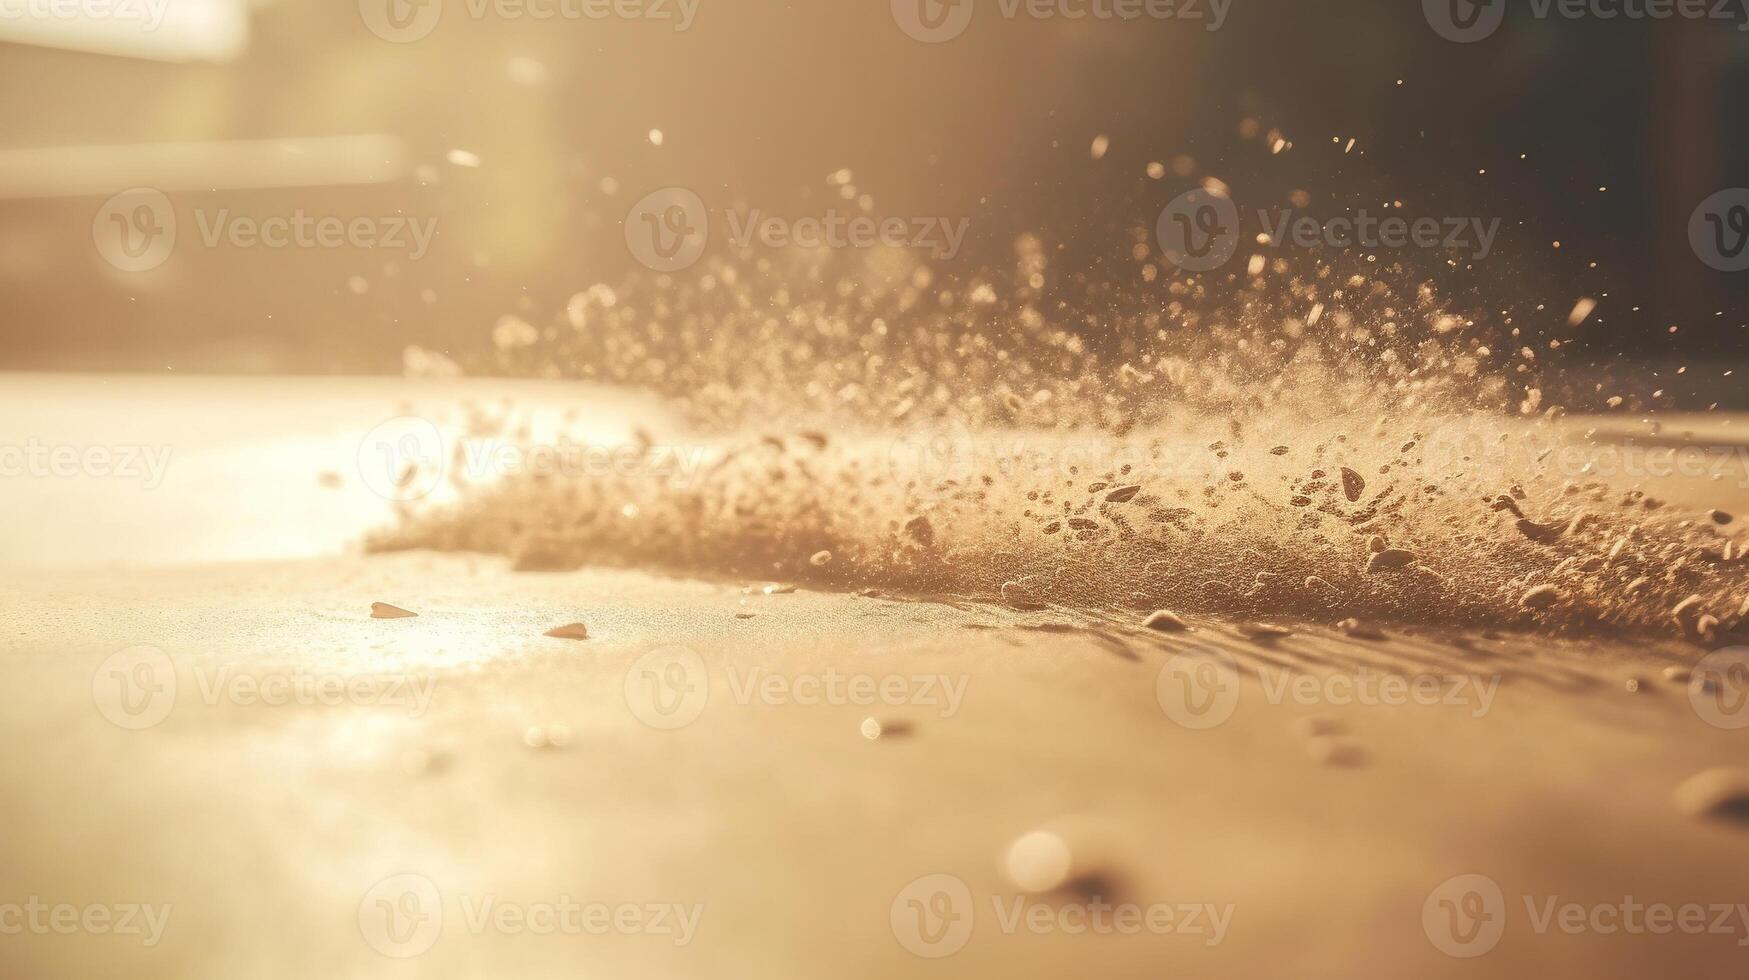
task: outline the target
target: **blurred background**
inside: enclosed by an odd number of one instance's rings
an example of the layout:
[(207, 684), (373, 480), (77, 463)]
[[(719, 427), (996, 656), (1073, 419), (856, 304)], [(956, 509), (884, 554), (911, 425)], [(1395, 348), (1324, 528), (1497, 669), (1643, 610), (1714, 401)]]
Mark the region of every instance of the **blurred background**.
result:
[[(1007, 260), (1017, 231), (1035, 230), (1070, 261), (1128, 247), (1132, 227), (1152, 227), (1162, 203), (1205, 176), (1217, 176), (1254, 208), (1303, 190), (1322, 214), (1401, 200), (1407, 213), (1502, 219), (1501, 240), (1489, 257), (1457, 269), (1428, 257), (1428, 273), (1484, 315), (1543, 305), (1562, 316), (1580, 295), (1602, 299), (1585, 344), (1594, 357), (1732, 357), (1747, 335), (1740, 314), (1749, 276), (1711, 270), (1688, 244), (1690, 214), (1716, 190), (1749, 185), (1749, 36), (1736, 20), (1539, 19), (1515, 5), (1488, 39), (1458, 44), (1437, 34), (1420, 3), (1197, 0), (1178, 19), (1007, 19), (987, 0), (964, 33), (942, 44), (909, 37), (888, 1), (644, 0), (638, 16), (583, 16), (584, 0), (367, 0), (325, 4), (286, 0), (73, 0), (0, 0), (0, 369), (320, 373), (397, 373), (410, 343), (467, 360), (506, 312), (547, 323), (575, 292), (634, 272), (621, 224), (632, 202), (665, 185), (692, 188), (716, 211), (735, 203), (797, 216), (840, 204), (841, 170), (879, 214), (970, 219), (967, 266)], [(429, 247), (246, 247), (204, 233), (217, 220), (297, 215), (367, 221), (381, 234), (394, 218), (433, 229)], [(177, 215), (176, 247), (143, 272), (121, 268), (98, 247), (116, 193), (143, 187), (163, 192)], [(122, 22), (131, 9), (157, 26)]]

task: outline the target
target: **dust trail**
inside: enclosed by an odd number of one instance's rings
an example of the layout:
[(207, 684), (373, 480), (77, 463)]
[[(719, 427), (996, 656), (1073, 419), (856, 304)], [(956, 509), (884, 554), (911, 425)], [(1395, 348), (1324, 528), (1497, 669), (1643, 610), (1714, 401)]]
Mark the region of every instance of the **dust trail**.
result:
[(702, 472), (563, 480), (530, 476), (472, 489), (459, 507), (413, 514), (374, 544), (511, 553), (525, 568), (619, 563), (1008, 603), (1337, 619), (1349, 616), (1486, 626), (1679, 632), (1698, 641), (1723, 638), (1749, 618), (1749, 552), (1736, 529), (1646, 498), (1629, 473), (1616, 480), (1563, 462), (1558, 408), (1545, 404), (1531, 332), (1507, 321), (1483, 327), (1446, 307), (1432, 286), (1399, 266), (1340, 260), (1235, 262), (1235, 271), (1189, 276), (1164, 263), (1139, 227), (1126, 259), (1078, 272), (1053, 271), (1040, 236), (1018, 238), (1012, 268), (953, 277), (896, 251), (856, 257), (797, 252), (720, 255), (688, 274), (585, 290), (549, 325), (499, 324), (497, 370), (654, 388), (688, 411), (707, 435), (711, 462)]

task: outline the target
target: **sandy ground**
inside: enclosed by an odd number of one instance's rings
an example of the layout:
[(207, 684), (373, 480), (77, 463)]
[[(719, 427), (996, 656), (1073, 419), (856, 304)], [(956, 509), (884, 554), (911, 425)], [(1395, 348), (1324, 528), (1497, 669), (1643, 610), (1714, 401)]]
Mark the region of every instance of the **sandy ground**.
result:
[[(174, 555), (174, 541), (117, 543), (133, 565), (92, 565), (88, 540), (72, 555), (20, 550), (0, 574), (0, 729), (14, 749), (0, 757), (0, 976), (452, 977), (1157, 976), (1735, 976), (1749, 963), (1749, 827), (1683, 815), (1673, 793), (1693, 773), (1742, 761), (1749, 728), (1723, 728), (1660, 671), (1706, 652), (1678, 644), (1415, 634), (1364, 640), (1303, 623), (1260, 637), (1253, 625), (1198, 621), (1194, 633), (1164, 635), (1074, 614), (807, 592), (746, 594), (745, 583), (679, 579), (618, 570), (519, 575), (494, 558), (344, 554), (347, 518), (312, 523), (297, 554), (236, 561)], [(1010, 844), (1040, 829), (1070, 853), (1067, 885), (1028, 895), (1013, 877), (1053, 879), (1051, 853), (1011, 862)], [(55, 491), (7, 481), (9, 518)], [(346, 441), (332, 426), (310, 436), (319, 456)], [(211, 522), (278, 521), (213, 505)], [(319, 495), (286, 489), (281, 507), (321, 507)], [(372, 602), (395, 603), (417, 618), (371, 619)], [(582, 620), (588, 641), (541, 635)], [(160, 516), (203, 504), (147, 500)], [(71, 486), (73, 498), (128, 491)], [(55, 506), (39, 522), (72, 521)]]

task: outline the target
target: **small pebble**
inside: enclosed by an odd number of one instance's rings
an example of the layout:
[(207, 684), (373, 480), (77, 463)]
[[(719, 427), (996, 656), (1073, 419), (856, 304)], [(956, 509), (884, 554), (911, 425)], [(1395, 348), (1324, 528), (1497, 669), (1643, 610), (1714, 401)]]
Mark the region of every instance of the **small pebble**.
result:
[(1350, 768), (1362, 766), (1367, 762), (1367, 755), (1359, 745), (1347, 739), (1329, 735), (1321, 735), (1311, 738), (1306, 745), (1307, 754), (1315, 761), (1322, 765), (1343, 768)]
[(1019, 581), (1009, 581), (1001, 586), (1000, 593), (1005, 603), (1014, 608), (1023, 611), (1042, 611), (1046, 606), (1034, 589), (1027, 583)]
[(1340, 621), (1336, 626), (1349, 636), (1365, 639), (1383, 639), (1383, 634), (1375, 628), (1356, 618), (1351, 617)]
[(1560, 600), (1561, 594), (1558, 588), (1551, 584), (1545, 584), (1533, 588), (1526, 592), (1519, 602), (1521, 606), (1528, 609), (1545, 609), (1553, 605)]
[(418, 614), (391, 604), (380, 602), (373, 602), (371, 609), (371, 619), (396, 619), (416, 617)]
[(1073, 863), (1071, 851), (1066, 842), (1058, 834), (1045, 830), (1034, 830), (1016, 839), (1008, 849), (1005, 865), (1009, 879), (1023, 891), (1036, 894), (1052, 891), (1067, 882)]
[(1177, 632), (1189, 629), (1188, 625), (1175, 613), (1168, 610), (1158, 610), (1149, 615), (1144, 622), (1145, 628), (1163, 632)]
[(585, 624), (578, 622), (555, 628), (546, 632), (545, 636), (554, 638), (574, 640), (585, 640), (590, 638)]
[(1678, 666), (1671, 666), (1665, 668), (1662, 672), (1663, 679), (1674, 683), (1687, 684), (1692, 676), (1689, 668)]
[(1715, 769), (1700, 773), (1686, 780), (1676, 788), (1674, 795), (1675, 804), (1682, 813), (1691, 817), (1734, 821), (1749, 825), (1749, 772), (1738, 769)]
[(811, 565), (818, 567), (823, 567), (831, 562), (833, 558), (832, 553), (828, 550), (822, 550), (812, 555), (809, 560)]
[(1349, 502), (1358, 502), (1366, 486), (1366, 480), (1356, 471), (1347, 467), (1342, 467), (1341, 472), (1344, 494)]
[(861, 722), (860, 729), (863, 738), (874, 741), (884, 738), (907, 738), (913, 731), (913, 725), (907, 720), (889, 720), (884, 722), (873, 717), (867, 717)]
[(1293, 635), (1292, 630), (1271, 624), (1261, 623), (1251, 623), (1249, 624), (1241, 624), (1238, 628), (1241, 633), (1251, 639), (1265, 642), (1284, 638)]
[(562, 724), (549, 726), (531, 726), (524, 732), (524, 744), (535, 749), (563, 748), (570, 743), (572, 735), (571, 728)]
[(1294, 730), (1301, 738), (1310, 739), (1320, 737), (1345, 735), (1348, 728), (1339, 720), (1329, 716), (1313, 716), (1299, 719), (1293, 725)]
[(1708, 511), (1709, 518), (1715, 523), (1722, 526), (1727, 525), (1733, 522), (1734, 518), (1733, 514), (1716, 509)]
[(1371, 555), (1366, 566), (1366, 572), (1371, 573), (1395, 570), (1403, 568), (1415, 561), (1416, 557), (1412, 552), (1400, 549), (1387, 549)]

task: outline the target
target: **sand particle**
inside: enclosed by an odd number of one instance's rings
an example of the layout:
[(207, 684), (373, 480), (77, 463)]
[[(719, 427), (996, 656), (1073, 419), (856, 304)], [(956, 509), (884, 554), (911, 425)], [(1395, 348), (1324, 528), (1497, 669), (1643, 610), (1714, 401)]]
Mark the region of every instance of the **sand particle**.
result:
[(1674, 801), (1679, 810), (1690, 817), (1725, 820), (1749, 824), (1749, 772), (1738, 769), (1713, 769), (1693, 776), (1678, 786), (1674, 794)]
[(1144, 623), (1145, 628), (1163, 632), (1179, 632), (1189, 629), (1188, 624), (1174, 612), (1167, 610), (1157, 610), (1148, 616)]
[(1561, 599), (1560, 589), (1551, 584), (1544, 584), (1528, 590), (1520, 600), (1520, 606), (1529, 609), (1545, 609), (1553, 605)]
[(1356, 471), (1346, 466), (1341, 468), (1341, 473), (1344, 493), (1349, 502), (1358, 502), (1366, 486), (1366, 480)]
[(1366, 570), (1369, 574), (1384, 571), (1390, 571), (1403, 568), (1414, 562), (1417, 556), (1410, 551), (1399, 549), (1388, 549), (1372, 554), (1367, 563)]

